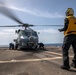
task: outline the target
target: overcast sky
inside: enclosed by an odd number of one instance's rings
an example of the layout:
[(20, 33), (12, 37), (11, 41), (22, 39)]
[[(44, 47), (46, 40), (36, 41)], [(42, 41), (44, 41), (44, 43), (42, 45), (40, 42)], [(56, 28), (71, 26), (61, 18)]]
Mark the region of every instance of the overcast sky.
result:
[[(59, 33), (61, 32), (58, 32), (58, 29), (63, 27), (64, 24), (65, 12), (69, 7), (73, 8), (75, 12), (75, 17), (76, 15), (76, 1), (74, 0), (0, 0), (0, 1), (4, 1), (8, 6), (11, 10), (11, 12), (17, 16), (23, 23), (27, 23), (37, 25), (62, 25), (62, 27), (56, 27), (58, 26), (54, 27), (50, 26), (51, 27), (46, 26), (44, 27), (38, 26), (40, 27), (34, 27), (31, 29), (37, 30), (35, 31), (40, 32), (39, 37), (39, 42), (48, 43), (62, 43), (63, 41), (63, 32)], [(20, 28), (0, 28), (0, 45), (3, 45), (8, 44), (13, 41), (13, 39), (17, 37), (16, 33), (15, 35), (15, 30)], [(0, 25), (15, 25), (17, 24), (18, 26), (18, 23), (12, 20), (6, 16), (0, 13)]]

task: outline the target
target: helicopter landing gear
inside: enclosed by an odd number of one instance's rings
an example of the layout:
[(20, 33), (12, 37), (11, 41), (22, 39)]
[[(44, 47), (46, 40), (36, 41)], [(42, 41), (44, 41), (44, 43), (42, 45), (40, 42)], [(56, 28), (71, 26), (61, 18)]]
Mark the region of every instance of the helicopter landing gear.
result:
[(15, 47), (15, 49), (18, 49), (18, 44), (16, 44)]
[(19, 44), (17, 49), (19, 50), (22, 50), (21, 46)]
[(33, 49), (36, 50), (37, 50), (38, 46), (37, 46)]
[(20, 45), (18, 44), (16, 44), (15, 47), (16, 50), (21, 50), (22, 49)]

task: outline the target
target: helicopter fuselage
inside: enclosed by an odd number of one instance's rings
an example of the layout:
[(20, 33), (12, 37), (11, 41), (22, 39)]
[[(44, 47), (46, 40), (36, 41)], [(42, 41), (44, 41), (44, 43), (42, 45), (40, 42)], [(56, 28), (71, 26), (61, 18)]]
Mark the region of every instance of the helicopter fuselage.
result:
[(33, 49), (37, 48), (38, 44), (38, 36), (37, 32), (31, 29), (27, 28), (28, 29), (20, 30), (18, 32), (18, 36), (15, 42), (16, 49), (17, 48), (21, 49), (24, 48), (33, 48)]

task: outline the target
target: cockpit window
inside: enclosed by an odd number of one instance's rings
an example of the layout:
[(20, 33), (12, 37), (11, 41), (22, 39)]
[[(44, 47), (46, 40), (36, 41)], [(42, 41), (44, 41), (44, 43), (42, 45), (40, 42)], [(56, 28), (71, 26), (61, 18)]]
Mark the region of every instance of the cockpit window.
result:
[(20, 37), (21, 35), (26, 36), (31, 36), (31, 32), (21, 31), (19, 33)]
[(34, 36), (37, 36), (37, 33), (36, 32), (32, 32), (33, 37)]

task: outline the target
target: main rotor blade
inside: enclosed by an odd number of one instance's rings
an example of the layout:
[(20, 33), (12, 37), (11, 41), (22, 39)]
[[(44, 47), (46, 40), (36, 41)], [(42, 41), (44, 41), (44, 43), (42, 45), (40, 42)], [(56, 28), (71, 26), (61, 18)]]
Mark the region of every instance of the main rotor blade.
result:
[(6, 26), (8, 25), (4, 26), (0, 26), (1, 27), (20, 27), (22, 25), (14, 25)]
[(65, 26), (63, 25), (50, 25), (52, 24), (48, 25), (36, 25), (25, 23), (21, 26), (28, 27), (39, 26), (54, 26), (52, 27), (56, 26), (54, 27)]
[(19, 23), (19, 24), (23, 24), (24, 23), (20, 21), (16, 16), (16, 15), (13, 14), (9, 8), (10, 7), (6, 7), (9, 6), (4, 3), (1, 3), (0, 1), (0, 12), (13, 20)]
[(23, 24), (19, 25), (9, 25), (11, 26), (7, 25), (1, 26), (0, 27), (28, 27), (39, 26), (44, 26), (55, 27), (62, 27), (64, 25), (36, 25), (26, 24)]
[(62, 25), (31, 25), (34, 26), (50, 26), (55, 27), (64, 26)]
[(4, 25), (0, 26), (1, 27), (31, 27), (35, 25), (31, 25), (26, 23), (25, 24), (15, 25)]

